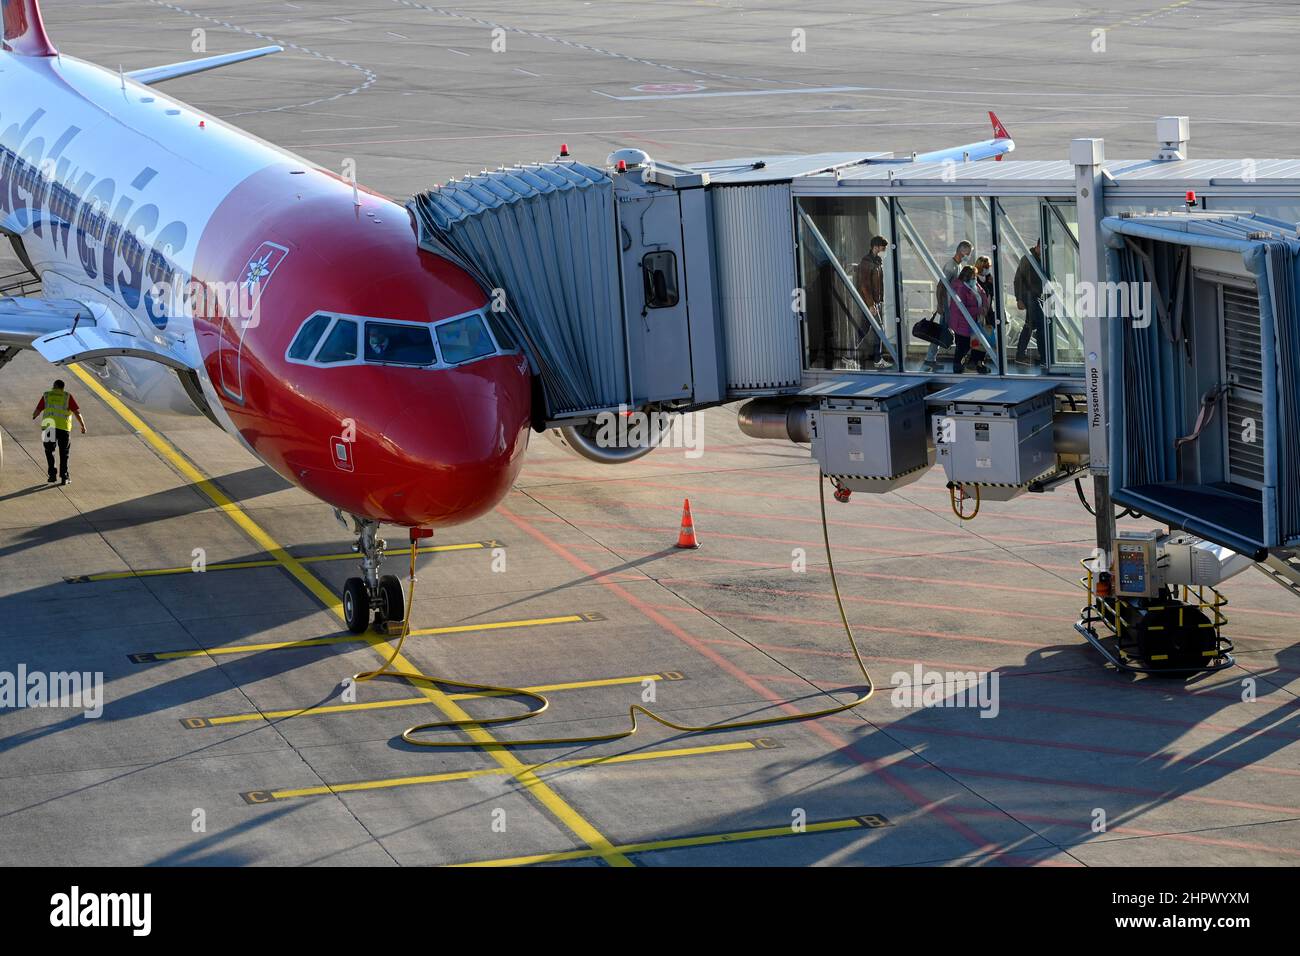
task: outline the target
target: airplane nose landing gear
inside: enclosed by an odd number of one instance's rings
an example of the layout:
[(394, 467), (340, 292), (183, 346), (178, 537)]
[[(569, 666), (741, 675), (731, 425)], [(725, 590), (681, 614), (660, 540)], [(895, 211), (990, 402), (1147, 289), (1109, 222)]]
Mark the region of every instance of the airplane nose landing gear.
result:
[(350, 633), (361, 634), (368, 628), (373, 617), (376, 631), (383, 631), (389, 622), (401, 622), (405, 616), (405, 598), (400, 580), (394, 575), (380, 575), (386, 542), (378, 536), (379, 523), (370, 519), (360, 519), (353, 516), (352, 521), (358, 538), (352, 549), (361, 555), (362, 576), (348, 578), (344, 585), (342, 599), (345, 623)]

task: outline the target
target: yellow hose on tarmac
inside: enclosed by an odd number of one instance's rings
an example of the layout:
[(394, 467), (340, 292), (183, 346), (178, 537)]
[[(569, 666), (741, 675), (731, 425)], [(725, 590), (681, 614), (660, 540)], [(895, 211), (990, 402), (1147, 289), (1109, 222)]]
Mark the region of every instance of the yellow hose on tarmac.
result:
[[(629, 706), (630, 727), (613, 733), (575, 737), (561, 737), (500, 741), (501, 746), (566, 745), (616, 741), (630, 737), (638, 731), (638, 713), (670, 729), (690, 733), (747, 729), (821, 718), (852, 710), (867, 701), (874, 694), (874, 685), (861, 655), (841, 598), (830, 546), (824, 494), (825, 476), (819, 473), (819, 499), (824, 547), (835, 600), (848, 642), (865, 683), (865, 692), (850, 702), (810, 712), (698, 726), (676, 723), (637, 704)], [(392, 665), (399, 655), (410, 628), (411, 611), (414, 605), (416, 547), (411, 548), (409, 580), (409, 599), (398, 642), (390, 658), (382, 668), (354, 675), (354, 680), (360, 683), (384, 676), (481, 691), (494, 696), (513, 696), (530, 698), (540, 705), (524, 713), (505, 716), (429, 722), (413, 725), (402, 732), (402, 740), (415, 746), (434, 748), (461, 748), (481, 745), (462, 740), (421, 740), (415, 735), (442, 729), (512, 723), (538, 716), (548, 708), (549, 702), (543, 695), (523, 689), (469, 682), (421, 673), (393, 670)]]
[[(975, 509), (968, 515), (964, 513), (964, 502), (967, 497), (964, 486), (959, 483), (949, 483), (950, 501), (953, 512), (960, 520), (967, 521), (974, 520), (979, 514), (981, 502), (980, 485), (975, 485)], [(962, 497), (960, 503), (957, 496), (960, 489)]]

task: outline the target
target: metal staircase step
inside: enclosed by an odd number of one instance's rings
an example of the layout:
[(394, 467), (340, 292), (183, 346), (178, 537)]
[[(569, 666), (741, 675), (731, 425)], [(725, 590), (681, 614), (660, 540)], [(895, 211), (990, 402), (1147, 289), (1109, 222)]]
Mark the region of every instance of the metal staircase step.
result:
[(1296, 596), (1300, 598), (1300, 556), (1297, 552), (1281, 549), (1274, 549), (1264, 561), (1255, 565), (1273, 580)]

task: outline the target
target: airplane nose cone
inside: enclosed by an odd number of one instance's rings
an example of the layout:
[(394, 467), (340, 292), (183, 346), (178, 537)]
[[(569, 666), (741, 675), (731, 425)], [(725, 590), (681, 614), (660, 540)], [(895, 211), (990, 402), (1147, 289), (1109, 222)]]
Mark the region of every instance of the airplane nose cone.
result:
[(530, 388), (526, 363), (521, 356), (501, 356), (454, 369), (422, 373), (422, 378), (413, 379), (402, 400), (403, 408), (382, 431), (387, 458), (378, 492), (380, 508), (400, 524), (440, 526), (467, 521), (488, 512), (506, 496), (522, 466), (528, 438), (530, 415)]

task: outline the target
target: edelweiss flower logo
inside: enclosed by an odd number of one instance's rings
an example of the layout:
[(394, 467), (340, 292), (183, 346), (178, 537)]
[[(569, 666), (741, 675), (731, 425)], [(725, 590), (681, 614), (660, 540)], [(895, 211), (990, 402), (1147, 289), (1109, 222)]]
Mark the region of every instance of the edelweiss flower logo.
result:
[(285, 247), (268, 241), (262, 243), (246, 263), (240, 283), (245, 295), (255, 303), (266, 290), (273, 276), (290, 251)]
[(244, 282), (245, 287), (250, 293), (256, 290), (263, 279), (270, 275), (271, 271), (270, 264), (273, 255), (269, 250), (264, 256), (249, 263), (247, 269), (247, 275)]

